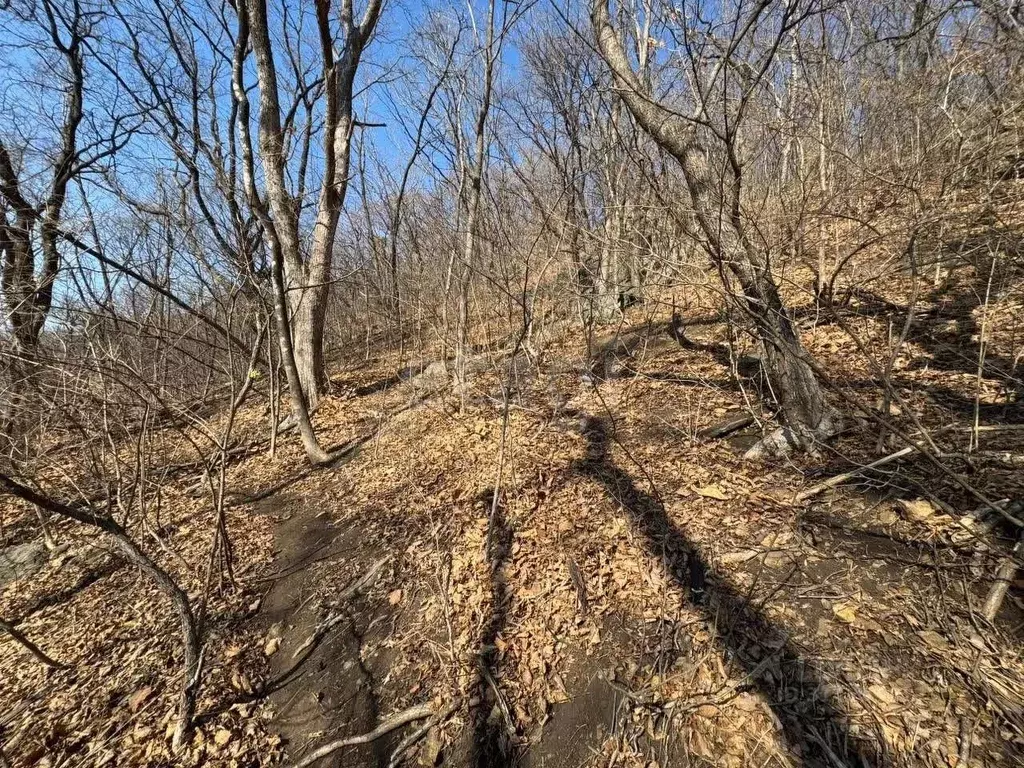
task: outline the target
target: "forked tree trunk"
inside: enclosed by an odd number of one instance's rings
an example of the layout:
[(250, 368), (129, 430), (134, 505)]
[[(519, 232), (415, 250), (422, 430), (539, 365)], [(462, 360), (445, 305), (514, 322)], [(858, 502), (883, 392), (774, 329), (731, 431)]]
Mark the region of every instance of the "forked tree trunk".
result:
[(708, 152), (700, 142), (693, 123), (661, 105), (648, 94), (634, 71), (610, 20), (608, 0), (592, 0), (591, 17), (600, 52), (611, 70), (622, 99), (639, 125), (679, 162), (686, 182), (697, 224), (715, 261), (734, 275), (741, 287), (746, 308), (754, 320), (758, 335), (764, 349), (763, 368), (779, 409), (782, 427), (747, 452), (748, 457), (784, 454), (795, 447), (807, 448), (839, 431), (842, 422), (839, 413), (829, 405), (783, 303), (766, 253), (755, 248), (744, 233), (736, 187), (721, 189), (724, 185), (712, 174)]
[[(287, 371), (287, 358), (292, 357), (301, 391), (293, 394), (293, 403), (302, 398), (312, 410), (328, 386), (324, 362), (324, 325), (331, 282), (330, 276), (336, 233), (349, 182), (351, 139), (356, 123), (353, 111), (354, 83), (361, 56), (374, 31), (382, 6), (381, 0), (369, 0), (359, 23), (354, 19), (352, 0), (340, 3), (337, 22), (344, 36), (339, 48), (333, 15), (335, 5), (324, 0), (314, 2), (322, 68), (324, 112), (323, 118), (322, 175), (308, 257), (303, 257), (297, 202), (286, 184), (291, 175), (287, 168), (291, 127), (282, 114), (273, 38), (266, 0), (247, 0), (238, 8), (241, 37), (251, 40), (260, 95), (259, 152), (262, 161), (266, 201), (256, 195), (247, 127), (239, 123), (240, 136), (244, 131), (243, 152), (248, 194), (267, 235), (281, 251), (290, 317), (286, 318), (292, 330), (287, 353), (282, 347), (282, 359)], [(241, 69), (247, 51), (236, 46), (233, 87), (239, 106), (249, 110)]]

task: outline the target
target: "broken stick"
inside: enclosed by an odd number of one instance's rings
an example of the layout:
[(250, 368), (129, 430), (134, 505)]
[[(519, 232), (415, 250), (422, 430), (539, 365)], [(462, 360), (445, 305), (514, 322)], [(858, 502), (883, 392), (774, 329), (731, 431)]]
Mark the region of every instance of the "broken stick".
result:
[(753, 415), (744, 412), (744, 413), (735, 414), (722, 421), (707, 427), (698, 431), (697, 436), (702, 440), (723, 438), (734, 432), (745, 428), (755, 423), (755, 419)]
[[(799, 503), (819, 494), (824, 491), (841, 484), (863, 472), (885, 465), (916, 451), (920, 450), (928, 456), (928, 452), (926, 444), (922, 442), (916, 442), (895, 452), (882, 457), (868, 464), (835, 476), (798, 494), (795, 499)], [(936, 437), (951, 430), (954, 425), (948, 425), (933, 432), (930, 437)], [(997, 507), (993, 507), (1005, 516), (1005, 512)], [(993, 506), (990, 502), (985, 506)]]
[(813, 497), (850, 479), (868, 470), (882, 466), (918, 450), (918, 446), (914, 445), (902, 449), (879, 459), (864, 466), (832, 477), (827, 480), (800, 493), (796, 497), (796, 501), (801, 502)]
[[(391, 556), (385, 556), (374, 564), (365, 574), (360, 577), (339, 596), (337, 603), (342, 606), (346, 603), (364, 594), (375, 582), (380, 572)], [(314, 631), (294, 652), (292, 658), (298, 658), (304, 651), (320, 642), (325, 634), (337, 624), (346, 618), (347, 614), (342, 610), (328, 616), (315, 627)]]
[(47, 666), (54, 669), (68, 669), (67, 665), (60, 663), (49, 656), (44, 652), (13, 625), (1, 619), (0, 620), (0, 630), (4, 631), (27, 650), (42, 663)]
[(983, 615), (988, 622), (993, 622), (1001, 607), (1009, 587), (1015, 576), (1018, 566), (1018, 562), (1024, 552), (1024, 531), (1022, 531), (1018, 540), (1011, 552), (1002, 560), (996, 574), (995, 580), (984, 603), (982, 611)]
[[(418, 741), (432, 729), (445, 721), (454, 714), (463, 701), (461, 696), (455, 699), (450, 705), (433, 716), (419, 728), (404, 739), (396, 748), (388, 762), (388, 768), (397, 768), (405, 753)], [(468, 701), (468, 708), (472, 709), (480, 704), (479, 698), (474, 697)]]

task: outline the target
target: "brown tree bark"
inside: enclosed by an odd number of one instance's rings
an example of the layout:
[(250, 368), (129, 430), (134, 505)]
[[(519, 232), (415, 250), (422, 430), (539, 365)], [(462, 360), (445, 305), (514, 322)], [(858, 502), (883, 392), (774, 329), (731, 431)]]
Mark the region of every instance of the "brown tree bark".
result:
[(179, 700), (178, 716), (173, 737), (173, 744), (176, 749), (186, 742), (191, 732), (201, 672), (201, 640), (197, 621), (188, 596), (172, 577), (139, 547), (123, 527), (111, 518), (98, 514), (90, 508), (59, 502), (21, 483), (7, 475), (0, 473), (0, 488), (54, 515), (61, 516), (97, 529), (107, 535), (114, 546), (128, 561), (139, 567), (170, 600), (178, 618), (182, 638), (184, 678)]
[(839, 431), (841, 424), (840, 414), (827, 402), (821, 386), (808, 362), (808, 356), (794, 328), (771, 271), (768, 254), (754, 247), (745, 235), (737, 198), (731, 188), (722, 189), (712, 174), (709, 152), (699, 138), (695, 123), (660, 104), (647, 92), (634, 71), (610, 20), (609, 0), (592, 0), (591, 18), (601, 55), (611, 70), (619, 93), (636, 121), (664, 149), (675, 158), (681, 167), (699, 229), (715, 262), (734, 276), (741, 287), (746, 309), (752, 318), (764, 350), (762, 364), (774, 397), (778, 404), (783, 427), (749, 451), (748, 456), (778, 455), (796, 447), (807, 448)]

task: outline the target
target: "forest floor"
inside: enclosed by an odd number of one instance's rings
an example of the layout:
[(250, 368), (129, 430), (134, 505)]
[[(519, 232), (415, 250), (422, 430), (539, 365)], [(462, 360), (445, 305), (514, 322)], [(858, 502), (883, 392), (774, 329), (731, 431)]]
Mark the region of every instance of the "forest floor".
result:
[[(69, 668), (47, 670), (7, 637), (0, 637), (0, 746), (14, 766), (184, 765), (251, 766), (293, 762), (328, 740), (365, 733), (407, 707), (426, 703), (447, 714), (403, 753), (395, 755), (422, 719), (360, 747), (341, 750), (323, 764), (458, 766), (1024, 766), (1024, 585), (1017, 581), (993, 625), (978, 613), (1012, 532), (1000, 527), (981, 539), (965, 516), (979, 506), (957, 477), (993, 499), (1024, 499), (1022, 470), (949, 458), (954, 475), (911, 455), (799, 504), (800, 490), (898, 448), (870, 422), (857, 423), (819, 455), (767, 463), (742, 459), (758, 428), (725, 440), (701, 440), (698, 431), (755, 401), (754, 382), (735, 376), (721, 316), (691, 322), (681, 343), (666, 331), (666, 317), (637, 315), (597, 339), (599, 372), (588, 376), (575, 334), (550, 335), (541, 361), (495, 359), (459, 398), (427, 375), (401, 376), (397, 354), (344, 365), (314, 419), (323, 442), (344, 452), (330, 468), (309, 469), (293, 436), (284, 437), (273, 459), (264, 451), (232, 462), (227, 475), (235, 573), (219, 585), (207, 608), (207, 646), (197, 734), (184, 754), (170, 755), (169, 730), (180, 679), (180, 654), (172, 611), (143, 577), (77, 530), (57, 530), (66, 548), (0, 589), (0, 614)], [(966, 451), (977, 391), (976, 312), (965, 311), (954, 293), (928, 296), (892, 376), (901, 400), (889, 417), (905, 431), (928, 426), (951, 453)], [(826, 318), (804, 330), (805, 343), (846, 394), (873, 407), (881, 394), (875, 374), (852, 364), (846, 330), (857, 332), (867, 350), (880, 350), (901, 308), (880, 297), (857, 296), (843, 313), (846, 331)], [(210, 505), (183, 492), (162, 498), (164, 520), (149, 538), (169, 568), (198, 595), (213, 520)], [(1007, 395), (1007, 361), (1019, 340), (995, 340), (977, 406), (982, 426), (1024, 425), (1024, 402)], [(32, 515), (14, 506), (4, 512), (3, 551), (33, 541)], [(980, 432), (982, 450), (1024, 454), (1024, 431), (1003, 428)], [(254, 441), (265, 431), (266, 415), (255, 407), (241, 414), (239, 436)], [(1021, 296), (1008, 296), (993, 312), (1021, 315)], [(501, 382), (512, 381), (506, 423)]]

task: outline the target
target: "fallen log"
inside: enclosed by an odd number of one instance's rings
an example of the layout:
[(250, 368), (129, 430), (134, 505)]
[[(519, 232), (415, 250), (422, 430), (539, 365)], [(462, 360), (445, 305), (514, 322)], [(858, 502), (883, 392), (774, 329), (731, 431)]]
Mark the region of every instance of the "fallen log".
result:
[[(796, 495), (795, 501), (801, 502), (813, 497), (829, 489), (839, 485), (866, 471), (882, 466), (919, 450), (927, 452), (927, 446), (922, 442), (915, 443), (880, 458), (868, 464), (830, 478)], [(933, 437), (949, 431), (953, 425), (949, 425), (934, 432)], [(1002, 510), (996, 510), (1004, 514)]]
[(796, 495), (796, 501), (801, 502), (813, 497), (850, 479), (864, 472), (885, 465), (915, 451), (919, 448), (915, 445), (906, 447), (879, 459), (866, 465), (832, 477)]

